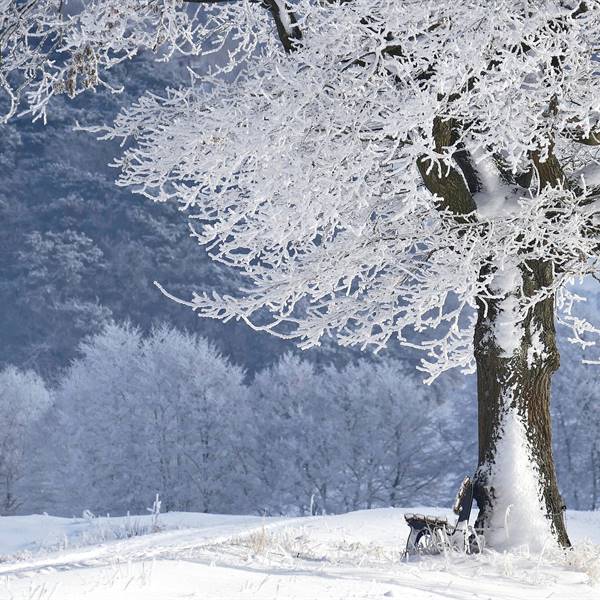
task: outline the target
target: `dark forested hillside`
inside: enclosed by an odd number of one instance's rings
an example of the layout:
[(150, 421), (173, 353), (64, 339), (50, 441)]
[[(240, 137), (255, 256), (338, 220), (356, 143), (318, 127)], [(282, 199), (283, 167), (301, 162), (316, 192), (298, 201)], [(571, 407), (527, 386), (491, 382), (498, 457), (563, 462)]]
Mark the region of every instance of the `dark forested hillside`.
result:
[(3, 184), (0, 190), (0, 330), (2, 334), (0, 362), (36, 369), (48, 377), (70, 360), (81, 337), (96, 332), (108, 320), (129, 320), (147, 330), (153, 323), (165, 321), (210, 337), (234, 360), (252, 370), (271, 362), (285, 345), (272, 337), (255, 333), (239, 323), (225, 324), (197, 319), (192, 312), (166, 299), (151, 282), (158, 279), (169, 291), (188, 298), (195, 289), (233, 290), (239, 282), (235, 274), (211, 262), (190, 237), (186, 221), (175, 206), (156, 205), (114, 184), (116, 171), (108, 166), (117, 149), (114, 145), (96, 140), (91, 134), (74, 130), (75, 123), (100, 123), (110, 121), (120, 103), (133, 101), (147, 87), (159, 90), (186, 77), (185, 64), (163, 64), (141, 58), (118, 69), (114, 83), (127, 79), (128, 97), (110, 95), (108, 91), (90, 94), (67, 107), (61, 97), (55, 101), (47, 124), (20, 119), (2, 127), (0, 162)]

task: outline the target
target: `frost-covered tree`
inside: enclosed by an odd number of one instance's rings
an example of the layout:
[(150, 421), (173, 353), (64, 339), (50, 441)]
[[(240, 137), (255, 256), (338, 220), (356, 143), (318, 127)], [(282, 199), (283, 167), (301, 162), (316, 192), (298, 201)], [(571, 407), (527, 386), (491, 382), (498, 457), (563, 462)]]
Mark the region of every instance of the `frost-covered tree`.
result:
[(573, 366), (568, 371), (560, 373), (553, 385), (555, 400), (552, 411), (555, 436), (555, 446), (560, 450), (557, 454), (557, 470), (564, 487), (564, 493), (570, 508), (582, 510), (597, 510), (600, 506), (600, 391), (598, 387), (596, 365), (577, 364), (572, 356), (567, 353), (567, 358)]
[(455, 422), (446, 422), (450, 406), (422, 386), (406, 364), (396, 360), (384, 360), (377, 363), (362, 361), (338, 369), (332, 366), (321, 369), (295, 355), (287, 355), (276, 364), (258, 374), (248, 392), (252, 409), (247, 428), (248, 450), (243, 459), (255, 484), (253, 494), (257, 507), (272, 513), (336, 513), (383, 506), (405, 506), (416, 503), (449, 501), (448, 484), (455, 487), (462, 475), (456, 450), (460, 440), (453, 447), (440, 432)]
[(246, 510), (244, 478), (239, 472), (240, 446), (244, 440), (244, 422), (247, 417), (246, 388), (243, 384), (244, 374), (242, 369), (232, 364), (204, 339), (163, 325), (155, 329), (144, 341), (140, 349), (141, 379), (138, 384), (137, 395), (147, 412), (149, 440), (148, 450), (157, 489), (163, 490), (167, 510), (192, 510), (206, 512), (233, 512)]
[(1, 82), (10, 102), (8, 116), (21, 109), (43, 117), (51, 97), (59, 92), (75, 96), (87, 88), (110, 85), (105, 70), (147, 48), (164, 60), (175, 54), (216, 54), (212, 69), (193, 76), (189, 87), (143, 97), (102, 132), (105, 137), (126, 139), (120, 182), (158, 201), (176, 201), (191, 214), (194, 233), (215, 259), (240, 269), (248, 283), (239, 297), (197, 294), (187, 303), (201, 315), (223, 319), (237, 318), (310, 347), (330, 333), (342, 343), (382, 349), (393, 336), (413, 345), (415, 330), (427, 355), (422, 366), (432, 378), (452, 367), (478, 371), (479, 459), (475, 491), (480, 510), (478, 523), (491, 543), (505, 543), (506, 522), (534, 545), (552, 537), (561, 545), (569, 545), (551, 451), (550, 380), (559, 363), (554, 326), (557, 308), (573, 327), (575, 340), (585, 344), (595, 329), (572, 313), (573, 296), (564, 285), (573, 278), (595, 272), (598, 243), (598, 162), (600, 102), (597, 92), (599, 0), (471, 0), (459, 3), (448, 0), (196, 0), (89, 0), (66, 15), (63, 1), (0, 1)]
[[(328, 368), (323, 372), (322, 385), (325, 393), (333, 399), (337, 408), (340, 422), (333, 425), (342, 433), (344, 451), (341, 458), (345, 511), (380, 506), (404, 506), (417, 502), (435, 504), (447, 499), (444, 495), (444, 476), (454, 471), (449, 451), (436, 431), (445, 409), (434, 395), (413, 376), (409, 366), (399, 361), (386, 360), (373, 363), (362, 361), (339, 370)], [(456, 472), (452, 475), (456, 486)]]
[(79, 346), (80, 359), (74, 361), (56, 389), (56, 406), (59, 422), (54, 434), (53, 445), (59, 449), (55, 465), (57, 485), (61, 490), (58, 505), (50, 510), (65, 514), (74, 509), (79, 515), (82, 510), (144, 511), (148, 501), (157, 491), (154, 486), (147, 487), (146, 440), (147, 436), (145, 416), (149, 410), (142, 404), (137, 388), (141, 379), (139, 367), (139, 348), (142, 342), (141, 332), (129, 326), (108, 325), (101, 333), (90, 338)]
[(13, 367), (8, 367), (0, 372), (0, 515), (13, 514), (26, 498), (20, 497), (18, 488), (20, 480), (25, 477), (30, 466), (25, 459), (27, 446), (36, 424), (50, 407), (51, 397), (42, 379), (31, 371), (21, 371)]
[(204, 339), (162, 326), (144, 338), (138, 330), (129, 326), (110, 325), (101, 333), (91, 338), (80, 347), (82, 357), (75, 361), (56, 391), (57, 407), (61, 415), (53, 444), (64, 448), (64, 454), (57, 457), (55, 478), (64, 495), (53, 509), (63, 513), (82, 510), (144, 513), (149, 501), (157, 492), (161, 494), (165, 510), (187, 510), (221, 512), (235, 512), (245, 509), (244, 489), (236, 470), (238, 439), (244, 412), (243, 372), (224, 358)]
[(257, 374), (250, 390), (253, 405), (252, 418), (253, 443), (247, 460), (249, 471), (257, 482), (256, 489), (263, 492), (263, 505), (268, 512), (310, 514), (340, 512), (339, 491), (343, 484), (342, 465), (347, 453), (340, 415), (334, 397), (323, 388), (324, 380), (312, 364), (292, 355), (286, 355), (275, 365)]

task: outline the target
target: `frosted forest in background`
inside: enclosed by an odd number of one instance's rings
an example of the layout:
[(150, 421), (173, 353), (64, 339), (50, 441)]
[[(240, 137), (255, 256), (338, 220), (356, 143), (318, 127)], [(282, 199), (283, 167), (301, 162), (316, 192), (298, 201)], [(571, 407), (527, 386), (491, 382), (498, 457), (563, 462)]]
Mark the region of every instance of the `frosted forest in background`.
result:
[[(332, 514), (367, 508), (429, 504), (449, 505), (460, 477), (472, 470), (476, 421), (471, 378), (446, 376), (428, 388), (410, 364), (395, 357), (374, 362), (364, 359), (338, 367), (320, 365), (290, 353), (251, 376), (203, 338), (163, 324), (144, 335), (135, 326), (112, 324), (79, 345), (77, 357), (58, 380), (48, 385), (36, 372), (7, 367), (0, 373), (0, 445), (3, 449), (0, 467), (0, 514), (49, 513), (74, 517), (88, 510), (95, 514), (142, 514), (156, 493), (160, 492), (165, 510), (272, 515)], [(600, 392), (594, 383), (593, 369), (566, 355), (567, 367), (556, 380), (554, 414), (556, 459), (567, 505), (574, 509), (597, 509), (600, 501)]]

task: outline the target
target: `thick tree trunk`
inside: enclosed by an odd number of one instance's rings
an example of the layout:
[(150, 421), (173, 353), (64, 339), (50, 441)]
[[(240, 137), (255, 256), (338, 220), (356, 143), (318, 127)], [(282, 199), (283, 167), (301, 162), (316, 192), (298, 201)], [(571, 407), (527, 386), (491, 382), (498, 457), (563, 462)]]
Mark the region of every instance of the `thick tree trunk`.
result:
[[(528, 310), (524, 319), (511, 324), (507, 308), (533, 296), (535, 292), (550, 284), (553, 274), (551, 265), (539, 260), (515, 267), (519, 281), (512, 290), (503, 290), (497, 299), (479, 299), (479, 312), (474, 339), (478, 381), (479, 431), (479, 465), (475, 482), (475, 497), (480, 509), (476, 525), (493, 545), (528, 543), (533, 546), (545, 543), (542, 528), (564, 548), (570, 545), (564, 522), (564, 505), (558, 490), (551, 445), (550, 394), (551, 377), (559, 365), (559, 355), (556, 347), (553, 298), (543, 299)], [(506, 342), (512, 332), (514, 345)]]
[[(551, 377), (559, 365), (554, 326), (554, 299), (541, 292), (553, 283), (553, 265), (542, 260), (525, 261), (507, 255), (506, 262), (515, 264), (489, 266), (480, 275), (491, 294), (478, 298), (478, 321), (476, 325), (474, 344), (478, 378), (479, 438), (479, 464), (475, 480), (474, 492), (480, 511), (476, 526), (493, 546), (527, 543), (531, 546), (543, 545), (551, 538), (564, 548), (570, 545), (564, 522), (564, 505), (557, 486), (551, 441), (550, 396)], [(474, 195), (483, 191), (478, 169), (466, 149), (458, 144), (460, 123), (438, 117), (434, 121), (432, 130), (436, 153), (451, 147), (457, 148), (451, 162), (441, 162), (442, 169), (433, 169), (428, 159), (422, 158), (417, 164), (424, 183), (437, 201), (440, 209), (450, 211), (458, 225), (477, 221), (477, 206)], [(567, 187), (567, 181), (551, 144), (545, 156), (536, 151), (531, 153), (531, 167), (528, 173), (515, 177), (512, 173), (501, 171), (501, 162), (496, 165), (500, 177), (528, 190), (535, 176), (539, 190)], [(554, 100), (549, 108), (550, 115), (556, 111)], [(535, 301), (537, 295), (546, 299)]]

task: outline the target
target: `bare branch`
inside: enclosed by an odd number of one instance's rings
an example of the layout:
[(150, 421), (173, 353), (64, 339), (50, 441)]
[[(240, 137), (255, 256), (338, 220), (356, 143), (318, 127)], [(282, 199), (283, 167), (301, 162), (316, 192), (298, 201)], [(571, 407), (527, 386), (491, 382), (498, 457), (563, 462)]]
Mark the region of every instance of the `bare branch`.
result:
[[(286, 0), (248, 0), (252, 3), (258, 4), (269, 10), (274, 20), (278, 36), (286, 52), (290, 53), (294, 51), (297, 42), (302, 39), (302, 34), (298, 23), (298, 19)], [(234, 2), (239, 0), (182, 0), (185, 2), (199, 4), (214, 4)]]

